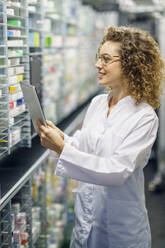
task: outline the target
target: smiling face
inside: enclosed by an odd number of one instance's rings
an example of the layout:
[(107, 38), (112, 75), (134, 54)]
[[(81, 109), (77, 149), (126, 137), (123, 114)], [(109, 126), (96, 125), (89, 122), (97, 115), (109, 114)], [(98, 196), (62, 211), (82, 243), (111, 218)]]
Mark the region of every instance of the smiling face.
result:
[(121, 43), (112, 41), (108, 41), (104, 43), (100, 49), (98, 59), (95, 65), (98, 70), (98, 73), (99, 85), (109, 87), (111, 87), (112, 90), (115, 90), (120, 91), (125, 90), (126, 85), (125, 85), (123, 77), (123, 73), (121, 67), (120, 59), (119, 54), (120, 44)]

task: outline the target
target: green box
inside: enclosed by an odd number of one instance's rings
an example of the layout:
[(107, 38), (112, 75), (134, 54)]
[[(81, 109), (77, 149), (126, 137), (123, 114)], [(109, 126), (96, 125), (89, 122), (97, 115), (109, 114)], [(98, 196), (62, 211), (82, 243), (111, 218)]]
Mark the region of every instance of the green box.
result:
[(4, 59), (0, 58), (0, 66), (4, 66), (5, 62), (4, 63)]
[(20, 21), (18, 20), (8, 20), (7, 23), (8, 25), (15, 26), (19, 27), (20, 25)]
[(46, 37), (45, 38), (45, 47), (50, 47), (52, 43), (52, 38), (48, 36)]

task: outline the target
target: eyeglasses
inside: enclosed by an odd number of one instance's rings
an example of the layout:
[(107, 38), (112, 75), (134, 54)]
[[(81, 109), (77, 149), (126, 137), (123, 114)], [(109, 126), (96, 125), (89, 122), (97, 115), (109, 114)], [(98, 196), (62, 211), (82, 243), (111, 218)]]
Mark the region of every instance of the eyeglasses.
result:
[(118, 56), (112, 56), (105, 54), (99, 55), (97, 52), (96, 57), (95, 63), (97, 63), (100, 59), (103, 66), (105, 66), (120, 60), (121, 59), (112, 59), (115, 57), (120, 57)]

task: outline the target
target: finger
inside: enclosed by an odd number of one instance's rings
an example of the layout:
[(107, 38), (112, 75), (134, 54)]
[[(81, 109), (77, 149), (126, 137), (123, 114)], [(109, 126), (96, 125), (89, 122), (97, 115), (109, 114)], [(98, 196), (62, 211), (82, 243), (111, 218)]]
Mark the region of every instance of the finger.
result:
[(40, 134), (40, 140), (42, 144), (45, 143), (46, 139), (46, 137), (44, 133), (42, 131)]
[(45, 139), (44, 138), (40, 138), (41, 145), (44, 146), (45, 146)]
[(50, 121), (46, 121), (47, 125), (52, 128), (55, 129), (57, 127)]
[(37, 119), (36, 122), (38, 129), (39, 129), (42, 124), (43, 126), (43, 123), (39, 120), (41, 119)]
[(38, 128), (40, 133), (42, 133), (46, 134), (48, 132), (48, 128), (43, 125), (40, 125), (39, 128)]
[(45, 125), (40, 125), (38, 128), (39, 135), (41, 136), (41, 134), (45, 134), (43, 135), (47, 136), (50, 129), (48, 129), (48, 127), (43, 126)]
[(39, 119), (36, 120), (37, 124), (42, 125), (43, 124), (41, 120)]

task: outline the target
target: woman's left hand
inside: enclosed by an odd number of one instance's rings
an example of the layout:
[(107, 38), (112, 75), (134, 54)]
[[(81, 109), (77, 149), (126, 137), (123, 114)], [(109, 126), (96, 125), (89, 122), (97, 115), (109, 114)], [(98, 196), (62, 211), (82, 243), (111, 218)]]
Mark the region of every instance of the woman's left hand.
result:
[(62, 151), (65, 144), (64, 140), (62, 139), (55, 129), (54, 129), (50, 127), (51, 126), (47, 127), (39, 120), (37, 120), (37, 124), (39, 132), (41, 143), (41, 145), (56, 152), (60, 155)]

